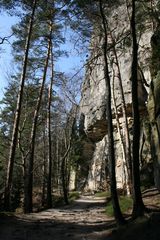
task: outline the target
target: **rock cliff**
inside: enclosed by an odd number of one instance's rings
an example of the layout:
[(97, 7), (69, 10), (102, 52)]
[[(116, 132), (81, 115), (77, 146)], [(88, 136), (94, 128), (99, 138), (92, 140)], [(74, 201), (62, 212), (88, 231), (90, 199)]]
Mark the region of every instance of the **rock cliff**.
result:
[[(101, 31), (101, 26), (97, 24), (91, 40), (90, 51), (90, 57), (86, 69), (86, 73), (82, 89), (82, 95), (80, 105), (80, 111), (84, 118), (84, 130), (87, 137), (95, 144), (94, 152), (90, 160), (90, 166), (86, 188), (93, 190), (96, 190), (104, 187), (107, 183), (109, 167), (107, 163), (107, 118), (105, 108), (106, 110), (106, 92), (103, 67), (104, 69), (104, 64), (102, 50), (102, 42), (103, 37)], [(118, 188), (123, 188), (125, 184), (124, 157), (122, 144), (125, 134), (123, 126), (124, 122), (124, 119), (122, 107), (122, 96), (120, 90), (119, 78), (121, 78), (122, 82), (129, 131), (131, 142), (132, 140), (132, 109), (131, 86), (130, 78), (131, 66), (131, 42), (130, 33), (129, 14), (128, 9), (125, 4), (121, 4), (120, 6), (112, 10), (112, 13), (108, 17), (109, 29), (108, 37), (109, 41), (108, 50), (108, 55), (110, 75), (112, 90), (112, 114), (114, 129), (114, 135), (116, 159), (116, 172)], [(141, 119), (141, 147), (140, 145), (141, 168), (147, 164), (151, 163), (153, 159), (151, 156), (151, 148), (150, 140), (151, 136), (149, 120), (147, 109), (147, 102), (149, 91), (149, 85), (151, 81), (149, 63), (148, 59), (151, 58), (151, 46), (150, 41), (152, 34), (151, 27), (148, 22), (148, 28), (142, 32), (144, 33), (139, 35), (139, 57), (138, 80), (138, 85), (139, 107)], [(117, 124), (117, 116), (119, 123), (119, 130)], [(120, 141), (120, 133), (122, 137), (122, 141)], [(144, 175), (141, 179), (145, 179)]]

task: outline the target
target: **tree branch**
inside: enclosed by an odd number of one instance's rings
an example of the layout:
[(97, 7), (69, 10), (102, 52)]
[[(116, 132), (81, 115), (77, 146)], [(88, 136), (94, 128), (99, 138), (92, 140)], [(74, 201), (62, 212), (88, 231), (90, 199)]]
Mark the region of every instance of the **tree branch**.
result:
[(4, 43), (5, 41), (9, 43), (10, 43), (8, 39), (12, 37), (14, 35), (12, 34), (9, 36), (1, 38), (3, 37), (0, 37), (0, 45)]

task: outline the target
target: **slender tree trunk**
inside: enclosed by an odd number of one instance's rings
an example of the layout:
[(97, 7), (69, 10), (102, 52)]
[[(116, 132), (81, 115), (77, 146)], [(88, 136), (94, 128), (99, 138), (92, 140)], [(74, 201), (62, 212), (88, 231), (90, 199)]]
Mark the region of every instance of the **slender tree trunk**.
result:
[(34, 113), (33, 122), (32, 126), (31, 135), (30, 152), (26, 168), (25, 183), (25, 187), (24, 192), (25, 190), (24, 203), (24, 209), (25, 213), (33, 212), (32, 211), (32, 200), (33, 182), (33, 168), (34, 160), (35, 142), (36, 134), (38, 118), (43, 92), (45, 82), (47, 73), (48, 66), (50, 55), (51, 46), (52, 32), (52, 26), (50, 26), (50, 35), (48, 39), (48, 47), (46, 61), (45, 63), (43, 77), (40, 90), (39, 95), (37, 102), (36, 109)]
[(115, 156), (114, 147), (113, 128), (112, 119), (111, 100), (111, 92), (110, 79), (108, 65), (107, 52), (108, 40), (107, 25), (107, 21), (104, 13), (102, 4), (102, 0), (100, 0), (100, 12), (102, 20), (102, 24), (104, 32), (104, 45), (103, 49), (104, 59), (104, 75), (106, 87), (106, 111), (108, 127), (108, 152), (110, 167), (110, 174), (111, 190), (111, 194), (113, 207), (114, 213), (115, 218), (118, 225), (124, 224), (125, 221), (122, 215), (119, 204), (117, 191), (116, 187), (116, 183), (115, 164)]
[(47, 121), (48, 139), (48, 171), (47, 188), (47, 207), (50, 208), (52, 207), (52, 147), (51, 130), (51, 112), (52, 94), (52, 89), (54, 77), (54, 70), (53, 57), (52, 46), (51, 49), (51, 79), (48, 94), (48, 102), (47, 117)]
[(140, 184), (140, 178), (139, 161), (139, 157), (140, 137), (140, 118), (139, 114), (138, 93), (138, 80), (137, 76), (138, 62), (138, 48), (136, 32), (135, 13), (135, 0), (132, 0), (132, 9), (131, 28), (132, 34), (133, 48), (132, 65), (131, 72), (132, 92), (132, 101), (133, 121), (133, 152), (132, 169), (133, 189), (133, 210), (132, 214), (133, 218), (135, 218), (144, 214), (145, 207), (144, 206), (141, 193)]
[(72, 146), (72, 142), (74, 135), (74, 128), (77, 111), (77, 105), (74, 104), (69, 114), (67, 119), (65, 132), (64, 137), (66, 151), (64, 155), (61, 159), (61, 172), (62, 184), (64, 199), (66, 204), (68, 204), (69, 203), (68, 198), (69, 187), (70, 173), (70, 157), (69, 155), (71, 151)]
[(10, 206), (10, 196), (11, 192), (12, 180), (14, 165), (16, 149), (18, 136), (18, 131), (20, 120), (21, 112), (21, 108), (22, 104), (24, 87), (27, 69), (27, 65), (29, 52), (31, 36), (33, 27), (35, 11), (37, 2), (37, 0), (34, 0), (33, 2), (33, 6), (31, 15), (29, 23), (27, 39), (26, 38), (25, 52), (23, 61), (23, 65), (21, 77), (19, 90), (18, 94), (16, 110), (13, 129), (12, 135), (12, 139), (10, 149), (9, 157), (8, 162), (6, 179), (5, 188), (5, 209), (8, 210), (9, 210)]
[(59, 188), (60, 184), (60, 170), (59, 155), (59, 140), (57, 135), (56, 140), (56, 144), (55, 142), (56, 146), (56, 163), (55, 161), (56, 165), (56, 168), (55, 181), (57, 185), (58, 193), (60, 190), (60, 186)]
[[(115, 46), (115, 42), (113, 38), (112, 33), (110, 33), (113, 44), (113, 51), (115, 56), (115, 60), (118, 72), (118, 80), (120, 93), (122, 101), (121, 103), (123, 116), (124, 122), (124, 126), (123, 124), (125, 136), (125, 144), (124, 148), (125, 150), (124, 154), (125, 153), (124, 157), (125, 159), (124, 165), (126, 165), (127, 183), (126, 181), (127, 192), (128, 196), (131, 192), (131, 184), (132, 180), (131, 178), (132, 174), (132, 170), (131, 153), (131, 147), (130, 143), (129, 130), (127, 116), (127, 112), (125, 100), (123, 88), (122, 81), (121, 73), (118, 59), (117, 52)], [(123, 143), (123, 140), (122, 141)], [(124, 145), (124, 142), (123, 144)]]
[(68, 195), (68, 187), (67, 174), (68, 176), (67, 171), (67, 157), (71, 148), (71, 136), (69, 142), (69, 143), (66, 151), (64, 155), (61, 160), (61, 170), (62, 184), (63, 192), (64, 200), (66, 204), (69, 204)]
[(46, 130), (44, 127), (43, 134), (43, 177), (42, 192), (42, 205), (44, 208), (46, 201), (46, 174), (47, 176), (46, 171), (47, 173), (46, 162), (47, 162), (46, 159), (47, 154), (46, 149), (47, 148), (46, 143), (46, 134), (45, 130)]
[(122, 149), (123, 165), (123, 171), (124, 175), (123, 188), (127, 193), (127, 195), (130, 195), (129, 178), (128, 170), (127, 166), (127, 162), (125, 148), (125, 144), (123, 140), (123, 136), (121, 132), (121, 128), (119, 119), (118, 112), (116, 104), (116, 100), (114, 90), (114, 84), (115, 80), (113, 75), (113, 84), (112, 88), (113, 94), (112, 92), (113, 99), (113, 103), (115, 111), (116, 122), (117, 124), (117, 128), (120, 140), (120, 142)]

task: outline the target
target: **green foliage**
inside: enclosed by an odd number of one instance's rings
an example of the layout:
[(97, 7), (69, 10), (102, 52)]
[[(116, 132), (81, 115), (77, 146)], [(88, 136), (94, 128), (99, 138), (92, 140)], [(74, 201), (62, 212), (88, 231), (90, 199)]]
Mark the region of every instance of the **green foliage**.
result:
[[(132, 197), (124, 196), (120, 196), (119, 199), (120, 206), (122, 213), (125, 213), (129, 211), (132, 207), (133, 202), (131, 198)], [(111, 200), (107, 203), (106, 210), (106, 214), (109, 216), (114, 216), (112, 203)]]
[(110, 196), (110, 192), (97, 192), (96, 194), (95, 192), (95, 197), (104, 197), (109, 198)]
[(71, 202), (79, 198), (80, 196), (79, 192), (77, 191), (72, 191), (74, 192), (69, 192), (69, 201)]

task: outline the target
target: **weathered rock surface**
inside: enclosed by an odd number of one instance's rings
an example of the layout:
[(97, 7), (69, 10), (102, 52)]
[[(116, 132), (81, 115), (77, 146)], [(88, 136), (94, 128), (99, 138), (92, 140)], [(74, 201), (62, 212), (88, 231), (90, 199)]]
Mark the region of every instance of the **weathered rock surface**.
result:
[[(84, 129), (86, 134), (95, 144), (95, 150), (91, 160), (92, 164), (89, 174), (87, 187), (91, 189), (96, 189), (101, 188), (101, 182), (103, 182), (106, 177), (104, 173), (105, 169), (109, 169), (107, 162), (107, 118), (105, 108), (106, 110), (106, 90), (103, 67), (104, 68), (103, 60), (102, 45), (103, 40), (101, 35), (97, 28), (93, 35), (90, 48), (91, 54), (86, 70), (86, 74), (82, 89), (82, 96), (80, 104), (80, 110), (84, 117)], [(118, 186), (119, 188), (123, 188), (124, 182), (124, 170), (122, 148), (115, 118), (115, 106), (117, 109), (118, 117), (120, 122), (121, 132), (124, 138), (123, 126), (122, 97), (120, 92), (119, 77), (119, 73), (121, 76), (125, 101), (131, 140), (132, 138), (132, 109), (131, 86), (130, 77), (132, 60), (128, 13), (126, 6), (123, 4), (115, 9), (108, 18), (109, 26), (112, 36), (109, 34), (109, 46), (113, 44), (113, 39), (118, 43), (114, 46), (117, 54), (120, 72), (119, 72), (112, 47), (108, 52), (108, 56), (112, 93), (112, 113), (114, 128), (115, 149), (116, 155), (116, 170)], [(151, 30), (147, 28), (146, 32), (141, 35), (139, 42), (139, 57), (138, 80), (139, 109), (142, 121), (147, 119), (148, 114), (146, 105), (149, 91), (148, 85), (151, 80), (148, 59), (151, 55), (151, 48), (150, 41), (152, 34)], [(151, 155), (148, 151), (146, 155), (146, 147), (149, 141), (145, 139), (141, 139), (142, 158), (145, 157), (149, 163), (151, 160)], [(141, 137), (144, 136), (146, 131), (143, 125), (142, 130)], [(113, 92), (114, 96), (115, 104), (113, 101)], [(145, 154), (143, 157), (143, 151)], [(100, 171), (102, 171), (102, 176), (100, 172)]]

